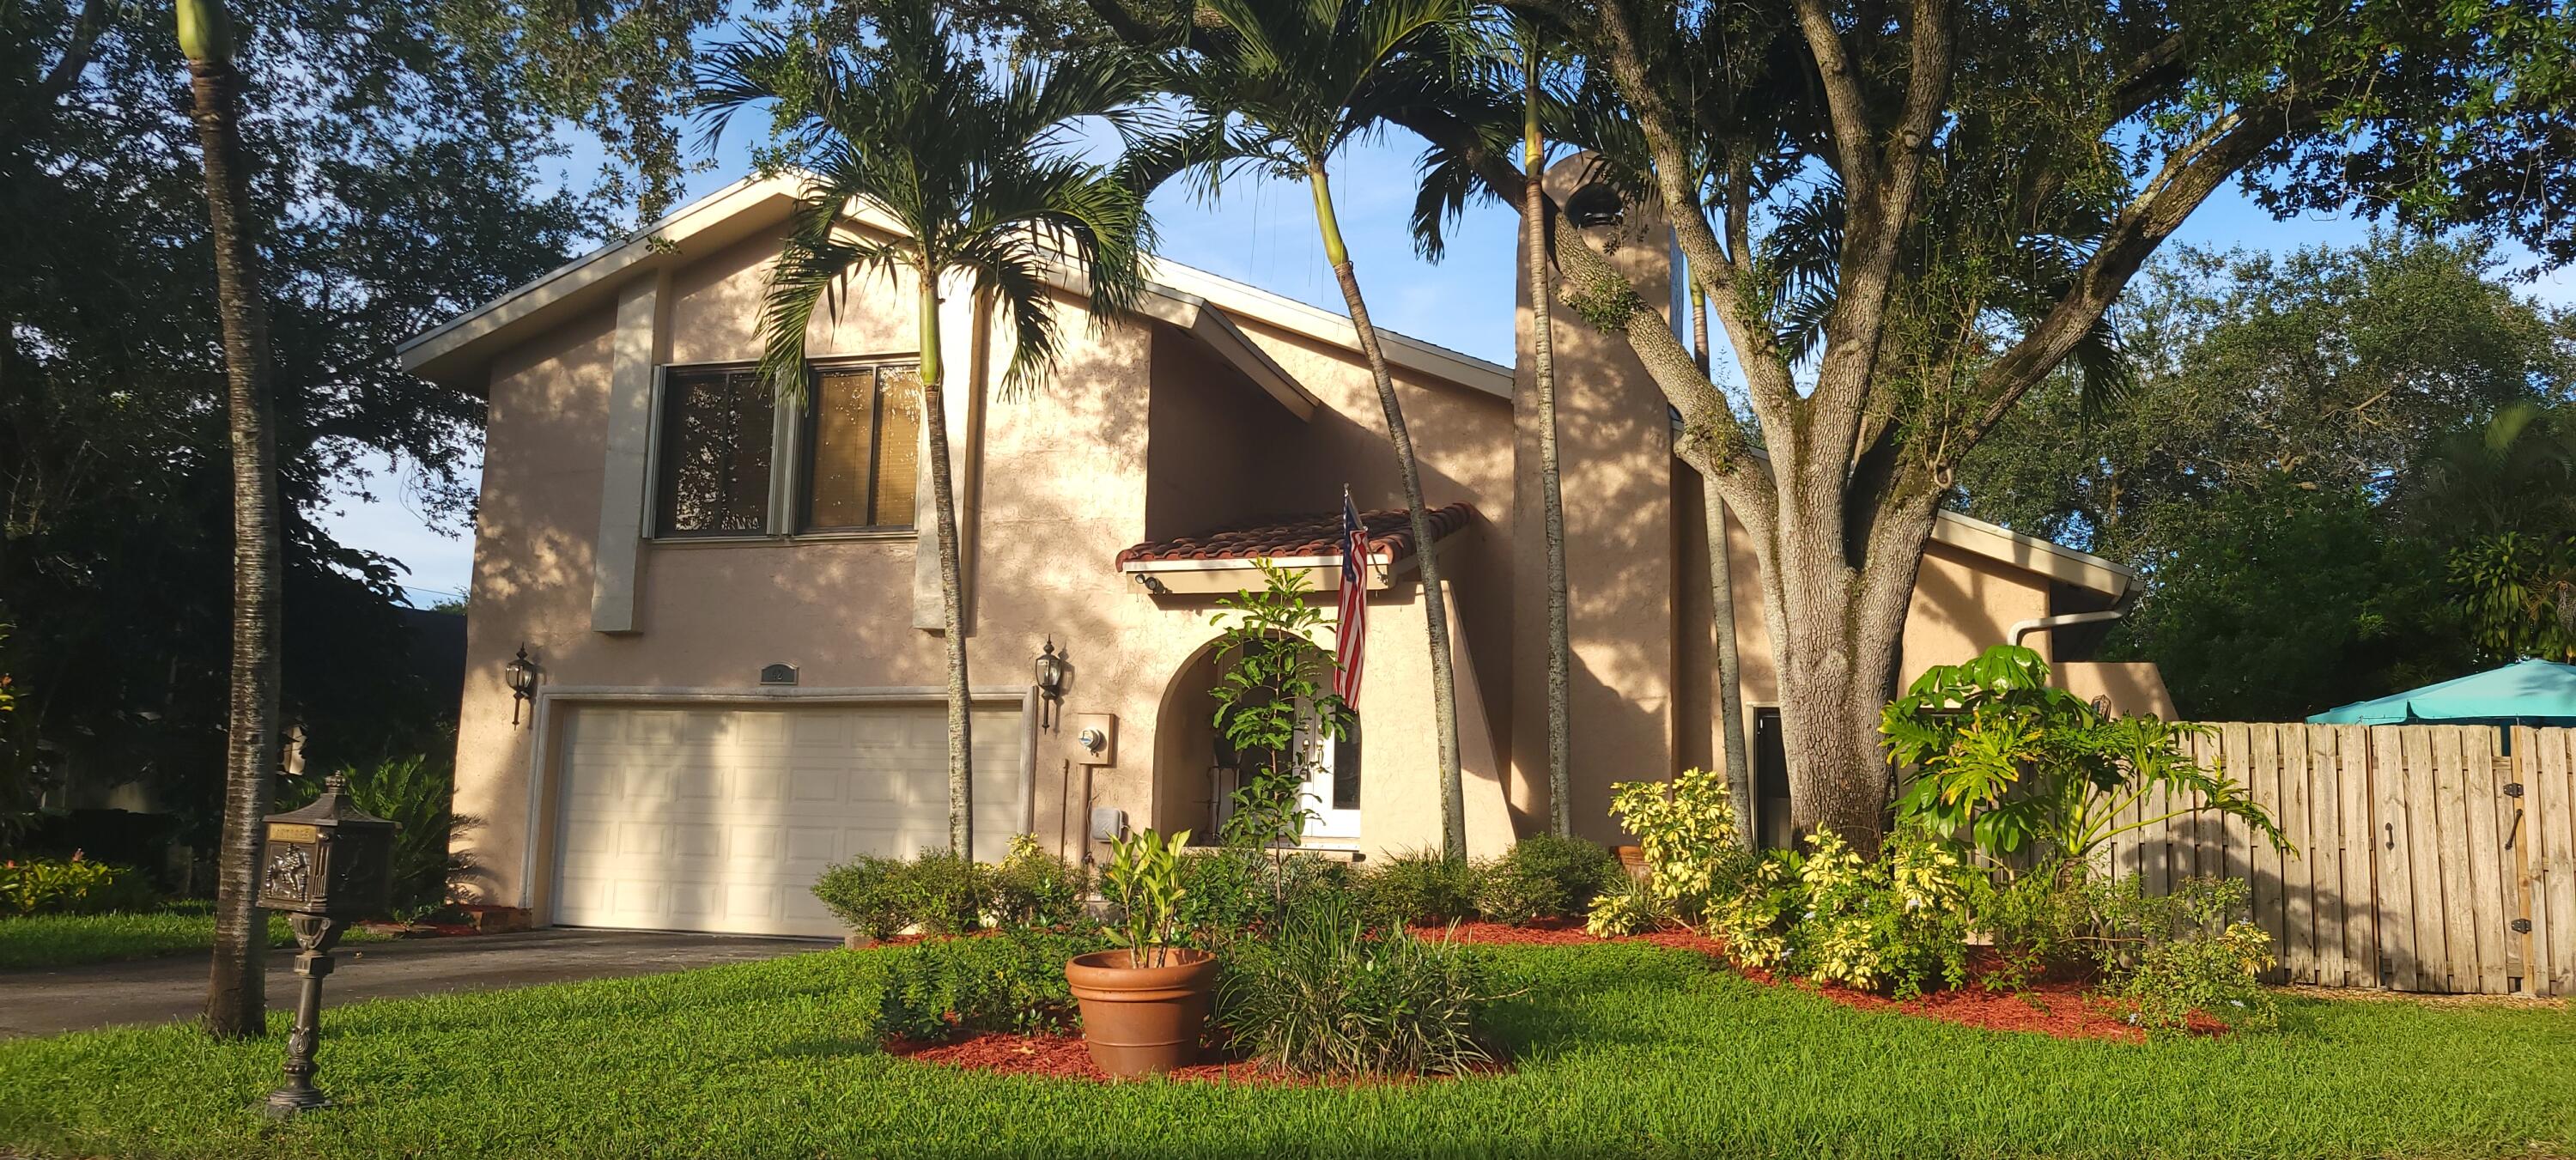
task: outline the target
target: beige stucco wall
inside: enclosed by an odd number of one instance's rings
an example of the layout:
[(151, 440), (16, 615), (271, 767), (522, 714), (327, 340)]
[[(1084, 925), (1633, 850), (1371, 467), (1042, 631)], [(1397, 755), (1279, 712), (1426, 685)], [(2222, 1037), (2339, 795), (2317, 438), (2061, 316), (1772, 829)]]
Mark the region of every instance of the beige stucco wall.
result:
[[(948, 360), (972, 611), (968, 629), (971, 683), (999, 703), (1017, 704), (1040, 642), (1051, 637), (1073, 661), (1062, 721), (1095, 712), (1119, 717), (1119, 759), (1090, 778), (1091, 798), (1147, 825), (1154, 817), (1158, 730), (1171, 680), (1213, 634), (1205, 606), (1163, 605), (1114, 569), (1114, 552), (1149, 535), (1188, 530), (1192, 520), (1335, 508), (1345, 481), (1366, 508), (1402, 503), (1371, 380), (1354, 355), (1287, 332), (1245, 324), (1246, 333), (1325, 404), (1305, 423), (1177, 331), (1136, 320), (1094, 330), (1076, 302), (1060, 302), (1066, 357), (1048, 383), (1019, 398), (990, 390), (1007, 355), (1007, 334), (985, 326), (981, 352)], [(549, 329), (494, 358), (468, 640), (468, 680), (458, 748), (458, 808), (485, 821), (461, 843), (478, 861), (480, 893), (497, 902), (544, 907), (551, 824), (537, 729), (514, 727), (501, 667), (522, 642), (543, 667), (550, 725), (587, 689), (753, 692), (763, 664), (798, 665), (801, 692), (936, 687), (945, 679), (940, 636), (913, 627), (916, 538), (911, 535), (643, 543), (635, 567), (634, 632), (594, 632), (591, 611), (617, 313), (606, 308)], [(1424, 842), (1421, 795), (1435, 795), (1420, 585), (1403, 582), (1376, 596), (1362, 712), (1370, 717), (1363, 845), (1373, 850)], [(1453, 539), (1458, 560), (1470, 779), (1491, 788), (1488, 805), (1471, 793), (1478, 849), (1498, 852), (1512, 833), (1500, 803), (1498, 728), (1480, 709), (1500, 678), (1473, 665), (1487, 656), (1508, 667), (1499, 528), (1481, 526)], [(1465, 501), (1508, 519), (1509, 412), (1502, 400), (1454, 383), (1407, 376), (1398, 386), (1418, 427), (1455, 433), (1424, 449), (1429, 502)], [(668, 277), (668, 359), (672, 364), (753, 360), (763, 271), (777, 240), (761, 236), (690, 259)], [(808, 340), (813, 357), (911, 353), (911, 286), (880, 278), (857, 283), (838, 318), (817, 318)], [(1074, 854), (1085, 823), (1070, 727), (1037, 735), (1034, 833)], [(978, 336), (962, 293), (943, 323), (970, 349)], [(1210, 706), (1176, 703), (1172, 711), (1203, 718)]]

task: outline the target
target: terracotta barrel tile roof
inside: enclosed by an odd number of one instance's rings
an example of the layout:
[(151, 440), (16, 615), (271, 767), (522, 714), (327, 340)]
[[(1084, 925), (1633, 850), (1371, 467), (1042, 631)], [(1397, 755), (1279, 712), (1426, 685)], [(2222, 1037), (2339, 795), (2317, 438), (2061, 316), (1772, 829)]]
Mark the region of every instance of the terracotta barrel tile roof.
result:
[[(1117, 565), (1143, 561), (1271, 559), (1339, 555), (1340, 514), (1270, 520), (1257, 525), (1216, 529), (1168, 540), (1134, 545), (1116, 554)], [(1362, 512), (1371, 555), (1399, 561), (1414, 554), (1415, 544), (1408, 514), (1403, 508)], [(1428, 512), (1434, 538), (1444, 540), (1467, 526), (1477, 515), (1472, 505), (1460, 501)]]

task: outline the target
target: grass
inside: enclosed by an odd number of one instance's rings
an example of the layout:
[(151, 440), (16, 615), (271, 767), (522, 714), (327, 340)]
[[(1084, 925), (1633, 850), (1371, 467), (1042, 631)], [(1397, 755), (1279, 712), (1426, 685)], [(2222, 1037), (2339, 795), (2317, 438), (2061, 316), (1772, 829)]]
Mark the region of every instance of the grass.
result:
[(1244, 1155), (2095, 1156), (2565, 1156), (2576, 1142), (2576, 1016), (2562, 1009), (2292, 1000), (2280, 1034), (2142, 1046), (2066, 1042), (1850, 1009), (1810, 995), (1752, 984), (1690, 953), (1634, 944), (1495, 949), (1498, 970), (1521, 994), (1498, 1013), (1498, 1030), (1519, 1061), (1512, 1075), (1354, 1088), (1249, 1088), (1151, 1082), (1109, 1086), (961, 1073), (885, 1057), (872, 1046), (873, 953), (837, 951), (653, 977), (355, 1005), (328, 1013), (320, 1080), (340, 1106), (278, 1126), (255, 1110), (276, 1079), (280, 1040), (218, 1045), (184, 1026), (116, 1030), (0, 1044), (0, 1154), (139, 1157)]
[[(207, 908), (182, 906), (156, 912), (94, 915), (47, 915), (0, 918), (0, 970), (65, 966), (178, 953), (211, 951), (215, 920)], [(283, 916), (271, 914), (268, 921), (271, 946), (291, 946), (295, 942)], [(378, 941), (385, 936), (354, 928), (343, 935), (343, 943)]]

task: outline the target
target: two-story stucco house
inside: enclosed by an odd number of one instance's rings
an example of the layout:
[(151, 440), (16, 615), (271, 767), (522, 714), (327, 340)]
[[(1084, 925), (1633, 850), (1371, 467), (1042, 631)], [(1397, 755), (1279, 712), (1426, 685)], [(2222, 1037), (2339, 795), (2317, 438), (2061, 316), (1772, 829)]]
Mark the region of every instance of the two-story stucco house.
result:
[[(837, 315), (813, 322), (809, 401), (789, 408), (751, 383), (763, 286), (795, 188), (788, 180), (746, 180), (406, 344), (406, 367), (489, 401), (455, 804), (484, 823), (466, 838), (486, 902), (529, 907), (541, 924), (806, 934), (838, 933), (807, 889), (825, 865), (860, 852), (906, 854), (946, 843), (940, 622), (913, 371), (913, 290), (884, 278), (854, 282)], [(1255, 583), (1254, 557), (1308, 567), (1325, 602), (1339, 581), (1332, 531), (1345, 485), (1371, 514), (1370, 633), (1356, 735), (1315, 779), (1310, 844), (1366, 858), (1439, 840), (1424, 606), (1439, 597), (1453, 608), (1471, 852), (1489, 855), (1545, 823), (1544, 631), (1528, 382), (1508, 368), (1391, 333), (1382, 335), (1421, 454), (1450, 592), (1423, 592), (1378, 403), (1346, 317), (1166, 261), (1140, 314), (1094, 325), (1071, 282), (1058, 295), (1069, 350), (1050, 382), (1017, 398), (995, 389), (1008, 342), (963, 291), (943, 306), (975, 700), (975, 853), (991, 858), (1019, 833), (1078, 858), (1097, 809), (1121, 811), (1128, 826), (1208, 832), (1231, 776), (1210, 727), (1215, 598)], [(1708, 544), (1697, 477), (1672, 457), (1669, 410), (1622, 347), (1557, 313), (1574, 650), (1574, 815), (1583, 833), (1612, 840), (1607, 785), (1719, 760)], [(1961, 659), (2043, 617), (2119, 606), (2135, 578), (2107, 562), (1967, 520), (1944, 518), (1923, 571), (1906, 641), (1905, 670)], [(1764, 810), (1783, 816), (1773, 680), (1750, 547), (1737, 528), (1727, 549)], [(2063, 665), (2070, 688), (2169, 713), (2151, 667)], [(1049, 643), (1071, 659), (1059, 704), (1035, 689), (1032, 662)], [(505, 668), (523, 646), (538, 675), (527, 704), (513, 696)], [(1621, 261), (1662, 261), (1643, 226)]]

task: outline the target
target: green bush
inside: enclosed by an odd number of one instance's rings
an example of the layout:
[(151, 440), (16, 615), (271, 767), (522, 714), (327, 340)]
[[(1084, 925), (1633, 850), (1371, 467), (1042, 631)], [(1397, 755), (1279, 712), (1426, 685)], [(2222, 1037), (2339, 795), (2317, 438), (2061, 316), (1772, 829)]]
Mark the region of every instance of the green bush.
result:
[(1597, 894), (1587, 911), (1586, 931), (1597, 937), (1618, 937), (1643, 933), (1662, 925), (1669, 917), (1649, 885), (1641, 879), (1625, 878), (1621, 884)]
[(1179, 900), (1177, 922), (1190, 944), (1210, 948), (1277, 927), (1280, 915), (1317, 896), (1344, 894), (1353, 888), (1349, 863), (1312, 854), (1270, 851), (1242, 846), (1230, 846), (1218, 849), (1187, 852), (1180, 857), (1178, 868), (1184, 893)]
[(1494, 1059), (1478, 1024), (1494, 993), (1482, 960), (1472, 950), (1443, 940), (1428, 941), (1400, 928), (1373, 935), (1347, 899), (1320, 894), (1288, 915), (1274, 939), (1241, 943), (1225, 958), (1219, 991), (1218, 1022), (1236, 1044), (1268, 1066), (1298, 1074), (1362, 1075), (1454, 1074)]
[(1614, 783), (1612, 812), (1639, 841), (1658, 908), (1685, 922), (1698, 922), (1713, 901), (1737, 894), (1755, 869), (1755, 857), (1744, 849), (1726, 777), (1719, 773), (1692, 768), (1668, 781)]
[(848, 862), (828, 867), (812, 888), (813, 893), (848, 929), (864, 938), (883, 939), (891, 937), (913, 924), (909, 912), (889, 887), (907, 866), (900, 860), (862, 854)]
[(1041, 1033), (1066, 1031), (1079, 1024), (1064, 968), (1070, 958), (1109, 946), (1096, 930), (1074, 933), (1032, 930), (1005, 931), (986, 936), (930, 941), (878, 953), (886, 955), (880, 1005), (880, 1030), (920, 1042), (940, 1042), (979, 1032)]
[(1465, 860), (1425, 850), (1399, 854), (1358, 878), (1359, 916), (1371, 926), (1441, 925), (1470, 918), (1476, 913), (1476, 873)]
[(2259, 973), (2276, 966), (2270, 936), (2247, 918), (2248, 885), (2244, 880), (2195, 878), (2176, 884), (2166, 895), (2146, 895), (2139, 875), (2092, 884), (2086, 892), (2094, 929), (2090, 942), (2107, 978), (2106, 993), (2136, 1005), (2133, 1021), (2156, 1039), (2185, 1033), (2187, 1018), (2195, 1009), (2234, 1029), (2269, 1030), (2279, 1027), (2278, 1003), (2258, 982)]
[(1978, 877), (1945, 843), (1915, 827), (1888, 836), (1877, 859), (1863, 859), (1828, 828), (1809, 837), (1809, 853), (1771, 852), (1752, 864), (1732, 893), (1708, 901), (1706, 925), (1739, 964), (1778, 970), (1861, 989), (1910, 996), (1936, 985), (1956, 987), (1966, 982), (1966, 941)]
[(1584, 914), (1601, 892), (1621, 888), (1627, 877), (1614, 853), (1598, 844), (1576, 838), (1540, 835), (1520, 840), (1506, 856), (1478, 866), (1475, 893), (1476, 909), (1487, 920), (1519, 925), (1541, 918), (1557, 918)]
[[(474, 868), (471, 857), (455, 849), (455, 840), (483, 823), (478, 817), (453, 813), (453, 755), (414, 755), (390, 758), (346, 771), (348, 799), (361, 810), (397, 823), (392, 849), (390, 905), (396, 916), (410, 918), (446, 905), (451, 879)], [(301, 808), (321, 793), (321, 779), (303, 776), (279, 778), (276, 797), (280, 810)]]
[(91, 914), (150, 909), (159, 899), (146, 877), (135, 868), (89, 861), (76, 851), (70, 859), (24, 859), (0, 862), (0, 915)]
[(1079, 924), (1087, 918), (1085, 908), (1088, 886), (1081, 870), (1042, 848), (1033, 836), (1014, 837), (1009, 855), (990, 874), (990, 910), (993, 921), (1003, 928), (1056, 928)]
[(914, 928), (930, 935), (957, 935), (993, 926), (1004, 929), (1061, 927), (1084, 922), (1087, 888), (1080, 871), (1042, 849), (1034, 840), (1021, 835), (1004, 862), (990, 867), (945, 851), (927, 852), (911, 861), (863, 855), (827, 869), (811, 890), (855, 934), (881, 940)]

